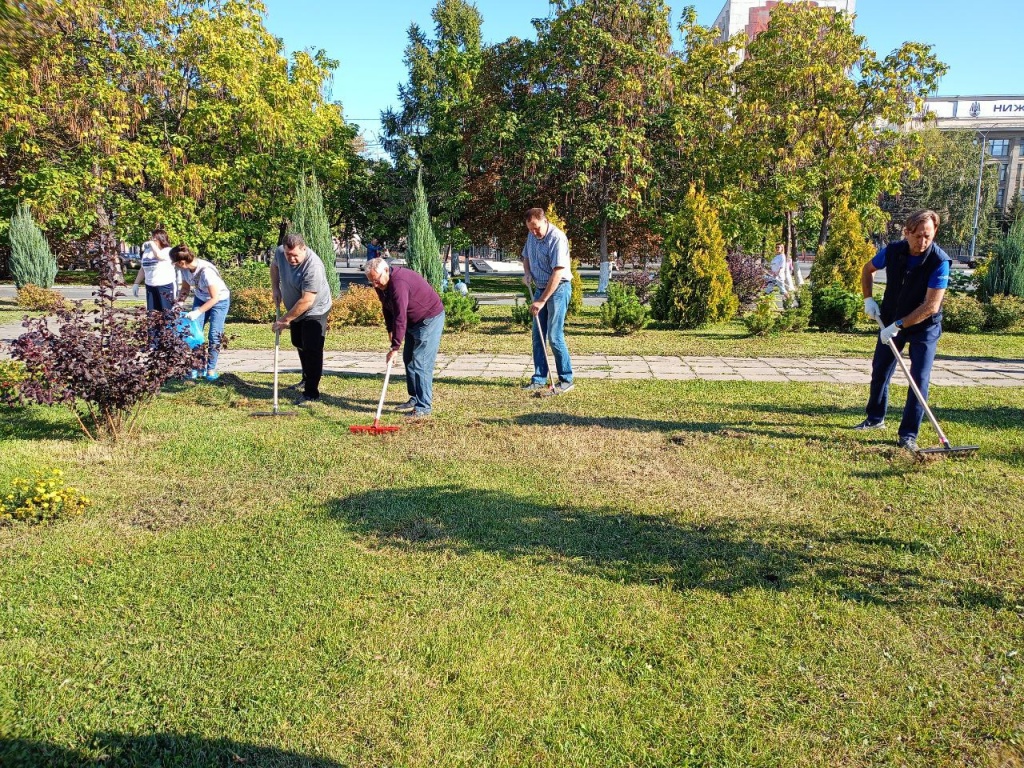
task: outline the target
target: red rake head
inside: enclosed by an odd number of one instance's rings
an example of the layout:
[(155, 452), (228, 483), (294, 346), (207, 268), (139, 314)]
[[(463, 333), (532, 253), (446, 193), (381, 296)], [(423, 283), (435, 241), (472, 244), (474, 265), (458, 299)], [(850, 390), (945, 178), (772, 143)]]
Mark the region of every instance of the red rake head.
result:
[(353, 433), (383, 434), (397, 432), (401, 429), (397, 426), (382, 426), (376, 421), (371, 425), (351, 425), (349, 430)]

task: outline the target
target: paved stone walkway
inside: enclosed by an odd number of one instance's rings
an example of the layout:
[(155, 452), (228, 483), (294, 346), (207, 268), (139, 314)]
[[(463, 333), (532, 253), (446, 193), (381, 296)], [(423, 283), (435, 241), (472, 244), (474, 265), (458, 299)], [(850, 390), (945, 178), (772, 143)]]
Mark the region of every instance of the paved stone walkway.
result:
[[(870, 360), (863, 358), (751, 358), (729, 357), (573, 355), (573, 368), (577, 379), (632, 379), (826, 382), (865, 385), (870, 382)], [(995, 386), (1024, 387), (1024, 360), (994, 361), (955, 359), (937, 359), (933, 368), (931, 383), (938, 386)], [(441, 355), (437, 359), (435, 375), (439, 378), (498, 378), (527, 379), (532, 373), (532, 363), (527, 356), (479, 354)], [(324, 372), (370, 375), (382, 375), (385, 369), (384, 356), (376, 352), (326, 352)], [(220, 369), (225, 372), (248, 372), (273, 373), (273, 350), (227, 350), (221, 354)], [(281, 371), (298, 374), (300, 365), (293, 349), (281, 347)], [(400, 360), (392, 370), (395, 375), (403, 372)]]

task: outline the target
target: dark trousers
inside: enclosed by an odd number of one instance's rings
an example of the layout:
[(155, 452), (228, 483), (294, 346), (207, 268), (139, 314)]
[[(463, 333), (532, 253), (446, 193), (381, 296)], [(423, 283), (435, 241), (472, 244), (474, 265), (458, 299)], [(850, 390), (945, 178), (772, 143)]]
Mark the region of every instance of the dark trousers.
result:
[[(921, 391), (924, 398), (928, 396), (930, 377), (938, 340), (941, 334), (941, 324), (937, 323), (912, 333), (900, 332), (893, 341), (900, 352), (908, 343), (911, 362), (911, 376)], [(878, 341), (876, 345), (872, 365), (872, 374), (869, 400), (866, 409), (867, 417), (872, 420), (882, 420), (886, 414), (888, 402), (889, 383), (898, 363), (889, 346)], [(908, 388), (907, 399), (898, 433), (900, 437), (908, 436), (916, 438), (924, 415), (924, 409), (912, 391)]]
[(296, 347), (299, 357), (305, 386), (303, 394), (306, 398), (315, 399), (320, 397), (319, 387), (323, 370), (323, 355), (326, 331), (326, 315), (307, 316), (290, 323), (291, 343)]
[(175, 301), (174, 290), (174, 283), (158, 286), (145, 285), (147, 308), (148, 311), (157, 311), (168, 312), (172, 310)]

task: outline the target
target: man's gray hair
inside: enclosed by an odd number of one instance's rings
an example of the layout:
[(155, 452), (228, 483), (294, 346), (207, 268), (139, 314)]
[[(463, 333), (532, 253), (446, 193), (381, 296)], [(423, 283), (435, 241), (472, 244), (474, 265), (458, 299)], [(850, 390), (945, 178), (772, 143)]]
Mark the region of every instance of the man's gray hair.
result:
[(283, 245), (286, 250), (292, 250), (298, 247), (302, 247), (306, 246), (306, 242), (301, 234), (291, 233), (286, 235), (283, 241)]
[(367, 275), (376, 275), (390, 269), (388, 262), (383, 258), (378, 257), (368, 261), (365, 267), (365, 271)]

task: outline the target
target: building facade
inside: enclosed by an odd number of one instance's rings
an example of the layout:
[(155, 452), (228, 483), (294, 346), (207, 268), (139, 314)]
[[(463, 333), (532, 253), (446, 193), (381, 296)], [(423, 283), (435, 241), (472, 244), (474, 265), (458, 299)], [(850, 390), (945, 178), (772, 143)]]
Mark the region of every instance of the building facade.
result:
[[(940, 130), (961, 130), (972, 131), (985, 142), (987, 151), (986, 160), (999, 166), (999, 184), (996, 203), (998, 208), (1005, 210), (1024, 189), (1024, 96), (989, 96), (964, 96), (934, 97), (926, 100), (925, 112)], [(915, 128), (925, 124), (921, 117), (915, 120)]]
[[(767, 27), (772, 8), (787, 0), (727, 0), (713, 25), (721, 32), (720, 40), (726, 40), (741, 32), (747, 35), (748, 40), (751, 40)], [(832, 8), (854, 14), (856, 0), (817, 0), (809, 3), (814, 6)]]

